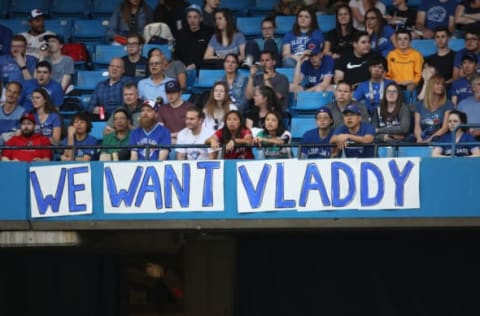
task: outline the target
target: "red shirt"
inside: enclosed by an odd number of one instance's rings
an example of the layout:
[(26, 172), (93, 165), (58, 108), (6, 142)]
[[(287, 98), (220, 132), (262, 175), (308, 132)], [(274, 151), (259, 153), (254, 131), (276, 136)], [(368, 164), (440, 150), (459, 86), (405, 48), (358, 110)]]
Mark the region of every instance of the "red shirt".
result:
[[(225, 151), (223, 155), (224, 160), (225, 159), (254, 159), (254, 158), (251, 147), (235, 147), (235, 149), (234, 150), (229, 152)], [(240, 138), (243, 138), (248, 135), (252, 135), (250, 129), (246, 128), (242, 128), (240, 135)], [(214, 135), (215, 135), (218, 141), (221, 142), (222, 140), (223, 132), (223, 128), (218, 130), (217, 130)]]
[[(35, 158), (45, 158), (52, 159), (52, 151), (48, 149), (14, 149), (10, 150), (4, 149), (1, 155), (8, 158), (11, 160), (17, 160), (21, 161), (30, 162)], [(30, 137), (26, 137), (22, 135), (14, 136), (7, 141), (5, 145), (10, 146), (49, 146), (51, 145), (50, 141), (47, 137), (40, 134), (35, 134)]]

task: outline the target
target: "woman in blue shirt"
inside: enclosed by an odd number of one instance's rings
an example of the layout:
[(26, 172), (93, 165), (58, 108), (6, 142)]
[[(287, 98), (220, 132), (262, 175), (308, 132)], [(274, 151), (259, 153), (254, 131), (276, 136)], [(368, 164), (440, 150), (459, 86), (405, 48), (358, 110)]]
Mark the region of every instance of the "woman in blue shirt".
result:
[(229, 89), (228, 92), (231, 100), (237, 107), (241, 112), (245, 111), (248, 105), (248, 101), (245, 96), (245, 91), (248, 81), (248, 77), (238, 71), (240, 61), (238, 55), (231, 53), (227, 54), (224, 60), (224, 65), (225, 75), (221, 79), (221, 81), (225, 81)]
[(32, 96), (32, 100), (33, 112), (36, 120), (35, 125), (35, 132), (43, 135), (49, 138), (51, 143), (54, 145), (59, 144), (61, 137), (62, 119), (55, 106), (54, 105), (52, 100), (46, 89), (42, 88), (38, 88), (33, 91)]
[(373, 8), (365, 11), (365, 22), (366, 30), (370, 36), (370, 40), (371, 46), (372, 51), (379, 53), (386, 57), (388, 53), (394, 49), (396, 45), (395, 31), (384, 19), (381, 12), (377, 8)]
[(144, 0), (123, 0), (119, 7), (114, 10), (109, 21), (107, 33), (108, 40), (112, 40), (117, 41), (122, 44), (126, 44), (126, 35), (133, 33), (138, 34), (143, 34), (143, 30), (146, 25), (152, 22), (152, 10)]

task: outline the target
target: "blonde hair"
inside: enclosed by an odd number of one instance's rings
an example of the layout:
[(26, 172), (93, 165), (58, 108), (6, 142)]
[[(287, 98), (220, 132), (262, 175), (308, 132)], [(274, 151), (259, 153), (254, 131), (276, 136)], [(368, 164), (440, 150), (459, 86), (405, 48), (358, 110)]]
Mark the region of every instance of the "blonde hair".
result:
[[(443, 106), (447, 101), (447, 96), (445, 84), (445, 80), (443, 76), (439, 74), (434, 74), (428, 82), (426, 88), (424, 102), (424, 107), (429, 110), (431, 111), (435, 106)], [(435, 102), (434, 97), (434, 85), (440, 81), (443, 85), (443, 92), (438, 101), (439, 102)]]

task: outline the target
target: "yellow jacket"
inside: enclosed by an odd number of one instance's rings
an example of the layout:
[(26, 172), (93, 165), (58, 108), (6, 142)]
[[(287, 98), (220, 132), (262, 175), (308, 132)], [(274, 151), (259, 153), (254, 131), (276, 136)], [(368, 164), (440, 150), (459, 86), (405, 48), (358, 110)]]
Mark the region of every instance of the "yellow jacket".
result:
[(390, 52), (387, 56), (388, 71), (386, 75), (386, 78), (396, 81), (398, 83), (405, 81), (412, 81), (417, 85), (421, 79), (422, 69), (424, 60), (422, 55), (416, 49), (409, 48), (407, 52), (403, 53), (397, 48)]

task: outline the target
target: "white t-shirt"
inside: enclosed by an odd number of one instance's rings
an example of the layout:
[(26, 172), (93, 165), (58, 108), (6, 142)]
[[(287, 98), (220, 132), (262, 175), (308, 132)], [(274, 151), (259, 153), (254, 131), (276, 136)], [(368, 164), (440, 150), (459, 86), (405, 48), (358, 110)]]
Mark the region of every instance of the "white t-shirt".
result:
[[(223, 113), (221, 117), (213, 117), (205, 112), (205, 117), (203, 126), (209, 129), (217, 130), (223, 127), (224, 125), (224, 117), (225, 113)], [(231, 103), (230, 102), (229, 108), (230, 112), (232, 110), (238, 110), (237, 106), (235, 104)]]
[[(362, 0), (350, 0), (348, 5), (352, 8), (357, 8), (362, 16), (364, 16), (366, 11), (364, 7), (363, 2)], [(380, 11), (384, 16), (386, 13), (386, 6), (379, 0), (378, 0), (375, 5), (376, 8), (380, 10)], [(363, 24), (359, 24), (352, 16), (353, 20), (353, 25), (356, 29), (361, 30), (365, 30), (365, 26)]]
[[(201, 133), (195, 136), (189, 128), (185, 128), (178, 132), (176, 145), (185, 144), (195, 144), (197, 145), (204, 144), (207, 139), (214, 134), (214, 130), (202, 126)], [(205, 148), (176, 148), (176, 152), (186, 154), (187, 160), (204, 160), (209, 158), (208, 154), (214, 151), (210, 148)]]
[(47, 35), (52, 35), (56, 34), (50, 31), (45, 31), (44, 33), (37, 35), (33, 35), (28, 32), (24, 32), (20, 34), (22, 35), (26, 38), (27, 42), (26, 54), (29, 55), (36, 57), (38, 59), (40, 55), (40, 47), (47, 42), (44, 41), (44, 36)]

